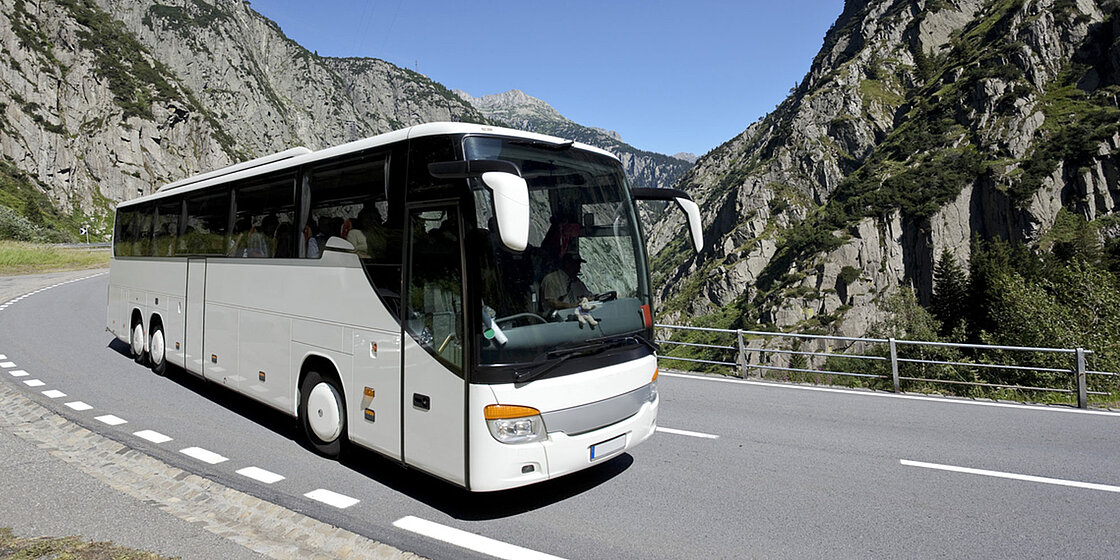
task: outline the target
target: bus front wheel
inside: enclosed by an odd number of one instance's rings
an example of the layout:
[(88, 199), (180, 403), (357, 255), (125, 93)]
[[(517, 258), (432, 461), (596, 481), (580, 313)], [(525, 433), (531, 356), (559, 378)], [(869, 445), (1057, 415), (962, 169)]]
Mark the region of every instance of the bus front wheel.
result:
[(303, 428), (310, 442), (317, 452), (328, 457), (335, 458), (339, 456), (341, 451), (346, 429), (346, 420), (345, 407), (340, 388), (334, 379), (320, 375), (317, 371), (312, 370), (308, 372), (301, 386), (300, 395), (300, 417)]

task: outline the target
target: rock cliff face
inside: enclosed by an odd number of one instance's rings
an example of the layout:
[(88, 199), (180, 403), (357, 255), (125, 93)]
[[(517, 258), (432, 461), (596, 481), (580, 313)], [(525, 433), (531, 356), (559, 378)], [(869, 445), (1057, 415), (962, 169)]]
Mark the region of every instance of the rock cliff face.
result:
[(679, 183), (702, 205), (708, 250), (691, 256), (679, 238), (684, 224), (673, 216), (660, 222), (654, 236), (655, 278), (670, 321), (709, 314), (708, 323), (749, 327), (760, 324), (786, 329), (811, 329), (861, 336), (879, 314), (878, 303), (901, 286), (912, 286), (923, 302), (930, 297), (935, 256), (946, 248), (966, 262), (973, 237), (1037, 242), (1063, 207), (1094, 221), (1113, 212), (1120, 201), (1120, 45), (1120, 2), (1099, 0), (849, 0), (800, 86), (773, 113), (699, 160)]
[(193, 0), (165, 4), (151, 0), (0, 0), (0, 154), (6, 174), (25, 174), (63, 212), (77, 214), (107, 232), (112, 203), (148, 193), (164, 183), (234, 162), (300, 145), (315, 149), (412, 125), (437, 120), (491, 122), (471, 106), (428, 78), (377, 59), (333, 59), (315, 56), (286, 37), (276, 25), (239, 0)]
[(571, 139), (605, 149), (619, 157), (631, 182), (637, 187), (673, 187), (692, 163), (683, 158), (639, 150), (625, 143), (617, 132), (579, 125), (563, 116), (550, 105), (519, 90), (513, 90), (499, 94), (475, 97), (461, 91), (455, 92), (488, 117), (506, 123), (515, 128)]

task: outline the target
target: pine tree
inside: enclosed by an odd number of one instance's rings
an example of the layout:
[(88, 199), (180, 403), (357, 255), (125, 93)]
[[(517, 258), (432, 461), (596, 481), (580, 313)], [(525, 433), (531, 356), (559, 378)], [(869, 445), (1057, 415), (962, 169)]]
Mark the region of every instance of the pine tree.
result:
[(935, 265), (934, 274), (934, 288), (931, 300), (931, 312), (941, 323), (941, 335), (946, 336), (963, 325), (966, 319), (967, 303), (969, 295), (968, 290), (968, 279), (966, 273), (950, 251), (946, 247)]

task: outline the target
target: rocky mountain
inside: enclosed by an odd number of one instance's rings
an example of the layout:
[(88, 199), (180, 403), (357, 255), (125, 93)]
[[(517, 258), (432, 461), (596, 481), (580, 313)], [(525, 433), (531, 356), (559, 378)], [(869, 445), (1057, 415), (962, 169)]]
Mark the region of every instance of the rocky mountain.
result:
[(468, 102), (489, 118), (506, 123), (515, 128), (566, 138), (596, 146), (615, 154), (621, 159), (628, 177), (636, 187), (672, 187), (693, 163), (684, 158), (639, 150), (625, 143), (617, 132), (580, 125), (563, 116), (552, 106), (519, 90), (513, 90), (498, 94), (474, 97), (465, 92), (456, 90), (455, 93)]
[(69, 230), (84, 222), (107, 233), (113, 203), (151, 192), (163, 183), (297, 145), (317, 149), (419, 123), (439, 120), (492, 122), (444, 87), (419, 74), (377, 59), (336, 59), (317, 56), (286, 37), (276, 25), (240, 0), (187, 0), (173, 3), (145, 0), (0, 0), (0, 227), (15, 220), (31, 221), (30, 227)]
[(670, 322), (702, 317), (699, 322), (728, 327), (812, 330), (862, 336), (882, 315), (882, 303), (903, 287), (911, 287), (923, 304), (932, 300), (935, 260), (946, 253), (967, 264), (975, 241), (1004, 240), (1040, 249), (1059, 217), (1067, 213), (1090, 225), (1097, 242), (1113, 245), (1120, 232), (1114, 213), (1120, 198), (1120, 3), (1114, 0), (848, 0), (803, 81), (776, 110), (697, 162), (679, 184), (701, 203), (708, 249), (696, 257), (686, 251), (680, 218), (662, 220), (654, 233), (655, 279)]

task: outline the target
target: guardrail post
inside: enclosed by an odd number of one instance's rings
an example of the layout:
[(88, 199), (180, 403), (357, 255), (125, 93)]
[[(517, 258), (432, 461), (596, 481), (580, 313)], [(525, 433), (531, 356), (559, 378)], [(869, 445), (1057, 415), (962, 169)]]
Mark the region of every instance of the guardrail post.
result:
[(747, 359), (742, 329), (737, 329), (737, 341), (739, 353), (739, 358), (740, 374), (742, 379), (747, 379)]
[(889, 339), (889, 345), (891, 368), (892, 374), (893, 388), (894, 392), (901, 392), (898, 365), (896, 343), (895, 339), (893, 337)]
[(1085, 351), (1083, 348), (1076, 348), (1076, 371), (1075, 369), (1077, 392), (1077, 403), (1078, 408), (1088, 408), (1087, 381)]

